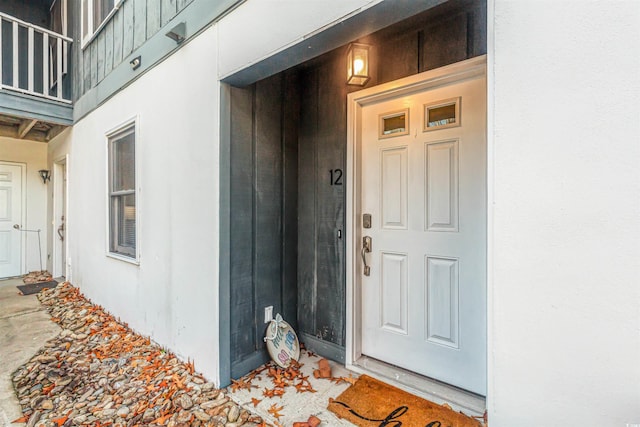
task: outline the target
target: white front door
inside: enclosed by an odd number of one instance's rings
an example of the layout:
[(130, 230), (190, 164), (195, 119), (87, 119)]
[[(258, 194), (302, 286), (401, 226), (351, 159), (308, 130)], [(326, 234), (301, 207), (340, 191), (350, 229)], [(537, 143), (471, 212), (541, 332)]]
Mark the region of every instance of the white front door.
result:
[(482, 395), (486, 395), (486, 79), (483, 75), (430, 88), (362, 106), (360, 215), (371, 214), (370, 229), (362, 217), (357, 249), (362, 247), (364, 235), (371, 238), (372, 252), (364, 254), (371, 271), (368, 276), (360, 266), (362, 303), (361, 340), (362, 354)]
[(23, 167), (19, 165), (0, 163), (0, 278), (16, 276), (22, 274), (22, 252), (23, 233), (14, 228), (14, 225), (22, 226), (23, 204)]

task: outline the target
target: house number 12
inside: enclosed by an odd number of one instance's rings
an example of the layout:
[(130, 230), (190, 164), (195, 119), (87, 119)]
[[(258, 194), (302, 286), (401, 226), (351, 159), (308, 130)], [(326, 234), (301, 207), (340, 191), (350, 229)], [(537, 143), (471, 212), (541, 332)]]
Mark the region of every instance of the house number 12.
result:
[(343, 185), (342, 182), (342, 176), (343, 174), (342, 169), (334, 169), (330, 170), (330, 184), (331, 186), (336, 185)]

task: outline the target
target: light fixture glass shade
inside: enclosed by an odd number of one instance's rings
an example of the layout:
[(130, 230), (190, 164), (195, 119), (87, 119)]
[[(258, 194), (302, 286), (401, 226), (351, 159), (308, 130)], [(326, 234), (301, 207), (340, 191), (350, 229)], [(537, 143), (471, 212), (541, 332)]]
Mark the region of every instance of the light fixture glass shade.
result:
[(349, 46), (347, 54), (347, 84), (363, 86), (370, 80), (369, 72), (369, 45), (354, 43)]

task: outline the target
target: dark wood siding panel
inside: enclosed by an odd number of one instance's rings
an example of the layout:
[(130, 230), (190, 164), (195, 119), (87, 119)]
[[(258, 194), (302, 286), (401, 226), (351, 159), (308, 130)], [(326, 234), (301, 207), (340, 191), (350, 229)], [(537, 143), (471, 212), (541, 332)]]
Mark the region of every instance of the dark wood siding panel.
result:
[(421, 61), (422, 71), (430, 70), (467, 59), (467, 13), (462, 13), (449, 18), (438, 20), (435, 24), (426, 28), (423, 33), (424, 40)]
[(302, 74), (300, 81), (300, 97), (301, 101), (300, 110), (300, 124), (298, 140), (298, 270), (298, 325), (299, 331), (315, 336), (316, 287), (316, 144), (318, 97), (318, 90), (317, 71), (312, 69)]
[[(344, 64), (343, 55), (333, 54), (313, 68), (303, 73), (300, 84), (301, 96), (301, 110), (298, 153), (299, 164), (298, 221), (298, 319), (299, 331), (344, 347), (345, 306), (341, 302), (345, 301), (344, 271), (344, 239), (337, 236), (339, 232), (344, 236), (344, 190), (346, 177), (344, 173), (344, 156), (346, 144), (346, 100), (347, 88), (343, 78)], [(330, 170), (342, 170), (342, 185), (331, 185)]]
[(124, 12), (123, 8), (120, 8), (114, 17), (113, 22), (113, 68), (117, 67), (122, 61), (123, 55), (123, 44), (124, 20), (123, 18)]
[(147, 39), (154, 35), (158, 31), (160, 27), (161, 19), (161, 1), (157, 0), (147, 0), (147, 5), (146, 12), (147, 16), (146, 25), (146, 37)]
[(247, 89), (231, 89), (231, 225), (231, 302), (231, 335), (232, 371), (238, 373), (263, 360), (266, 354), (263, 339), (266, 327), (264, 320), (264, 307), (273, 306), (274, 314), (279, 313), (292, 324), (296, 326), (297, 286), (297, 187), (298, 165), (297, 161), (299, 101), (295, 76), (282, 74), (259, 82)]
[(88, 49), (90, 52), (90, 84), (89, 88), (95, 87), (98, 81), (98, 44), (99, 43), (95, 42), (90, 45)]
[(296, 73), (286, 73), (284, 80), (283, 103), (283, 123), (282, 127), (283, 137), (283, 180), (283, 213), (282, 282), (282, 316), (297, 330), (297, 305), (298, 225), (297, 221), (298, 215), (298, 131), (300, 111), (300, 101), (298, 89), (299, 80)]
[(231, 180), (230, 257), (231, 271), (230, 275), (231, 291), (230, 297), (231, 311), (231, 362), (238, 362), (255, 351), (255, 327), (253, 273), (253, 143), (253, 89), (231, 88)]
[(163, 26), (173, 18), (176, 14), (177, 10), (177, 6), (176, 4), (177, 0), (162, 0), (161, 11), (161, 25)]
[(105, 74), (105, 50), (106, 42), (105, 44), (106, 34), (103, 30), (99, 35), (94, 43), (97, 45), (97, 82), (99, 83), (104, 78)]
[(256, 83), (255, 112), (255, 200), (254, 210), (255, 218), (254, 281), (256, 300), (255, 312), (256, 318), (256, 348), (264, 348), (263, 338), (265, 329), (264, 318), (264, 307), (273, 305), (274, 315), (281, 311), (281, 304), (282, 204), (281, 97), (281, 76), (276, 76)]
[[(91, 51), (90, 47), (82, 50), (83, 62), (83, 67), (82, 69), (84, 86), (83, 89), (85, 91), (91, 88), (91, 72), (92, 68), (91, 63)], [(83, 92), (77, 93), (79, 98)]]
[(134, 50), (141, 46), (146, 40), (147, 33), (146, 31), (147, 23), (146, 8), (147, 4), (147, 0), (128, 0), (134, 2), (134, 9), (133, 50)]
[(470, 50), (468, 54), (469, 57), (473, 57), (486, 54), (487, 50), (486, 43), (487, 45), (487, 14), (486, 5), (484, 2), (480, 2), (480, 4), (470, 12), (469, 21), (469, 38), (470, 36), (469, 46)]
[(124, 2), (122, 9), (123, 19), (123, 59), (127, 56), (133, 51), (134, 31), (134, 5), (132, 0), (128, 0)]
[(375, 51), (373, 56), (377, 61), (377, 78), (375, 84), (380, 84), (418, 73), (418, 32), (413, 32), (408, 34), (396, 37), (389, 40), (383, 40), (381, 44), (375, 47)]
[[(346, 144), (346, 103), (347, 87), (344, 83), (344, 58), (340, 55), (335, 55), (332, 59), (322, 66), (318, 74), (318, 79), (317, 148), (317, 172), (316, 177), (317, 199), (316, 205), (317, 231), (317, 260), (316, 327), (314, 336), (344, 347), (344, 303), (335, 303), (345, 301), (345, 290), (343, 277), (344, 269), (344, 253), (343, 240), (338, 238), (338, 231), (344, 229), (344, 185), (346, 178), (344, 174), (344, 155)], [(343, 170), (341, 182), (330, 185), (330, 170)], [(334, 171), (334, 178), (338, 175)]]
[(114, 27), (114, 20), (112, 19), (107, 25), (104, 32), (105, 34), (105, 57), (104, 70), (105, 76), (112, 71), (113, 65), (113, 49), (114, 43), (113, 39)]

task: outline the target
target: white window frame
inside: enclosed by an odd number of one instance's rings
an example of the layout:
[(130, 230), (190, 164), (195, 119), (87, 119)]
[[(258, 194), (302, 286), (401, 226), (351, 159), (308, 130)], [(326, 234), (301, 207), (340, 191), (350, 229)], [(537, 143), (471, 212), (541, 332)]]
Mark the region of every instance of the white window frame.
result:
[[(82, 41), (80, 46), (84, 49), (97, 35), (106, 25), (115, 14), (125, 0), (114, 0), (114, 6), (101, 23), (94, 28), (93, 24), (94, 0), (81, 0), (80, 20), (81, 26), (81, 30), (80, 37)], [(85, 37), (84, 18), (85, 7), (87, 10), (87, 23), (88, 27), (86, 36)]]
[[(139, 135), (139, 120), (137, 116), (130, 119), (105, 133), (106, 161), (106, 256), (137, 265), (140, 265), (140, 244), (139, 240), (140, 232), (140, 197), (139, 199), (140, 187), (139, 180), (140, 176)], [(133, 255), (111, 251), (112, 227), (112, 221), (111, 217), (112, 207), (111, 203), (112, 195), (112, 152), (111, 143), (113, 139), (119, 137), (131, 128), (133, 128), (134, 146), (134, 167), (135, 187), (132, 194), (135, 195), (136, 210), (135, 211), (135, 250)]]

